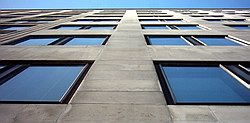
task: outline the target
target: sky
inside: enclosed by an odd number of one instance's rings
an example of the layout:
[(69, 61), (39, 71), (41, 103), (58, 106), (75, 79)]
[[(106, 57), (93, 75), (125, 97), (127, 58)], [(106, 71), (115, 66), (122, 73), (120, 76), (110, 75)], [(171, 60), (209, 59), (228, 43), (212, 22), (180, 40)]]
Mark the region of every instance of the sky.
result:
[(77, 9), (96, 8), (250, 8), (250, 0), (0, 0), (0, 9)]

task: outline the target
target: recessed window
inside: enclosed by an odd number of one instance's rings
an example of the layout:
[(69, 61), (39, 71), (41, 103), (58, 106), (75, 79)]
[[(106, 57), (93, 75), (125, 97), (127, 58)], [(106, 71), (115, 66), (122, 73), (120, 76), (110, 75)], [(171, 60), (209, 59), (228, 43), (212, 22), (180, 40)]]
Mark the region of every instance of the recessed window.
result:
[(139, 21), (144, 22), (159, 22), (161, 20), (155, 19), (142, 19)]
[(198, 26), (194, 25), (142, 25), (142, 28), (145, 29), (164, 29), (179, 30), (200, 30), (202, 29)]
[(180, 19), (140, 19), (140, 22), (181, 22), (184, 20)]
[(21, 23), (48, 23), (54, 20), (15, 20), (17, 21), (12, 21), (10, 22)]
[(149, 26), (151, 25), (147, 25), (143, 26), (143, 29), (171, 29), (167, 27), (168, 26), (160, 25), (155, 25)]
[(15, 70), (16, 75), (14, 76), (8, 73), (4, 79), (1, 79), (0, 92), (0, 102), (20, 102), (43, 103), (63, 103), (74, 87), (81, 80), (83, 72), (86, 71), (88, 64), (83, 64), (81, 65), (54, 65), (56, 66), (50, 65), (28, 65), (30, 66), (24, 65), (19, 65), (20, 68)]
[(56, 29), (60, 30), (78, 30), (82, 27), (80, 26), (61, 26)]
[(4, 45), (8, 45), (25, 46), (37, 46), (54, 45), (105, 45), (105, 44), (107, 41), (109, 36), (62, 36), (64, 37), (56, 36), (32, 36), (30, 37), (25, 37), (25, 38), (13, 41), (3, 44)]
[(179, 36), (162, 37), (160, 36), (146, 36), (147, 40), (148, 38), (148, 43), (151, 45), (189, 45), (184, 39)]
[(201, 28), (197, 27), (199, 26), (193, 25), (176, 25), (177, 28), (181, 30), (201, 30)]
[(21, 46), (30, 46), (43, 45), (47, 45), (57, 40), (59, 38), (42, 38), (38, 39), (29, 39), (16, 44), (16, 45)]
[(250, 30), (250, 25), (227, 25), (229, 26), (236, 29), (241, 30)]
[(28, 26), (8, 26), (4, 27), (4, 26), (0, 29), (3, 30), (22, 30), (28, 28)]
[(159, 77), (163, 77), (161, 83), (166, 99), (169, 104), (250, 104), (250, 90), (227, 72), (224, 67), (221, 67), (221, 65), (185, 65), (176, 63), (176, 65), (171, 64), (171, 65), (164, 64), (160, 64), (157, 69), (161, 71)]
[(222, 21), (235, 22), (244, 22), (246, 20), (244, 19), (204, 19), (204, 20), (212, 22), (218, 22)]
[(163, 19), (167, 22), (183, 22), (183, 20), (181, 19)]
[(111, 30), (115, 28), (115, 26), (89, 26), (91, 27), (86, 29), (95, 30)]
[(116, 19), (79, 19), (74, 21), (75, 22), (110, 22), (111, 23), (116, 22), (116, 23), (120, 21)]
[(229, 40), (228, 38), (222, 37), (197, 37), (197, 39), (209, 46), (240, 46), (240, 44), (235, 42), (236, 41)]
[(151, 36), (145, 36), (146, 40), (149, 46), (150, 45), (186, 45), (203, 46), (236, 46), (247, 45), (247, 44), (241, 41), (239, 41), (230, 37), (224, 36), (161, 36), (153, 35)]
[(104, 44), (105, 40), (105, 38), (91, 38), (85, 37), (87, 38), (81, 37), (83, 38), (74, 38), (65, 44), (66, 45), (100, 45)]
[(83, 26), (70, 26), (66, 25), (68, 26), (59, 26), (51, 29), (65, 30), (89, 30), (87, 29), (92, 30), (110, 30), (115, 29), (115, 26), (87, 26), (89, 25)]

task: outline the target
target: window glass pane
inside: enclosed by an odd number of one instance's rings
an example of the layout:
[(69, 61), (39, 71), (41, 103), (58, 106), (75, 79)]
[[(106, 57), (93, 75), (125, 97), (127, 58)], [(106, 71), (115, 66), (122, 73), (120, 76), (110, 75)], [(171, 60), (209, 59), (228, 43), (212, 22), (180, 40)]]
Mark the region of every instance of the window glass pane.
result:
[(181, 30), (200, 30), (202, 29), (196, 26), (191, 25), (189, 26), (184, 25), (186, 26), (178, 25), (176, 26)]
[(51, 43), (56, 40), (58, 39), (56, 38), (48, 38), (44, 39), (29, 39), (25, 41), (21, 42), (15, 45), (21, 46), (25, 46), (30, 45), (30, 46), (35, 45), (33, 46), (38, 45), (47, 45)]
[(169, 20), (165, 20), (165, 21), (170, 22), (182, 22), (182, 20), (176, 19), (177, 20), (172, 19), (174, 20), (170, 19)]
[(250, 30), (250, 26), (244, 25), (246, 26), (242, 25), (240, 26), (230, 26), (232, 27), (239, 30)]
[(63, 30), (77, 30), (81, 28), (80, 26), (62, 26), (56, 29)]
[(18, 21), (13, 21), (16, 23), (28, 23), (30, 21), (20, 20)]
[(105, 38), (73, 38), (73, 39), (66, 43), (65, 45), (102, 45), (103, 41), (104, 43)]
[(44, 101), (59, 102), (63, 97), (69, 90), (72, 85), (77, 77), (84, 66), (31, 66), (26, 69), (6, 82), (4, 84), (0, 85), (0, 101)]
[(155, 45), (190, 45), (180, 37), (149, 37), (150, 44)]
[(170, 29), (166, 26), (143, 26), (145, 30), (146, 29)]
[[(39, 20), (37, 21), (33, 21), (36, 23), (48, 23), (52, 21), (44, 20)], [(32, 21), (31, 20), (31, 22), (32, 22)]]
[(222, 20), (218, 19), (207, 19), (207, 21), (216, 22), (220, 22)]
[(109, 23), (114, 22), (118, 22), (118, 20), (96, 20), (93, 22), (111, 22)]
[(222, 38), (211, 38), (202, 37), (198, 38), (198, 39), (209, 46), (239, 46), (241, 45), (237, 43), (229, 40), (230, 39)]
[(77, 21), (73, 21), (76, 22), (93, 22), (93, 20), (75, 20)]
[(244, 86), (239, 82), (220, 68), (221, 67), (163, 67), (163, 70), (166, 76), (167, 76), (168, 82), (177, 102), (182, 103), (237, 103), (243, 103), (250, 102), (250, 90)]
[(141, 22), (159, 22), (159, 20), (141, 20)]
[(90, 29), (93, 30), (111, 30), (115, 27), (113, 26), (91, 26)]
[(17, 26), (16, 27), (14, 26), (6, 28), (3, 30), (22, 30), (26, 28), (27, 28), (29, 27), (25, 27)]
[(242, 19), (232, 19), (230, 20), (231, 19), (225, 21), (230, 21), (239, 22), (246, 21), (244, 19), (240, 20)]

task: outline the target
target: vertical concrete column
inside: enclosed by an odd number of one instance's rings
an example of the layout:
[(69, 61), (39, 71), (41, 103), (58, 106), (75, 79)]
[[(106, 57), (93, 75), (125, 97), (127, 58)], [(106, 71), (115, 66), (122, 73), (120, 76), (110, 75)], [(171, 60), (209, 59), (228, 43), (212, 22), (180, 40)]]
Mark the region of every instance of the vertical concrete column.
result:
[[(158, 80), (151, 57), (148, 53), (148, 49), (145, 41), (137, 15), (136, 10), (127, 10), (125, 14), (119, 23), (116, 29), (108, 41), (108, 42), (99, 56), (95, 61), (86, 78), (74, 97), (71, 103), (73, 106), (71, 114), (75, 111), (84, 115), (80, 117), (84, 120), (88, 119), (90, 121), (100, 118), (106, 121), (112, 120), (112, 122), (134, 122), (138, 123), (153, 122), (170, 122), (170, 117), (168, 112), (163, 94), (160, 89), (158, 84)], [(91, 118), (86, 116), (91, 113), (85, 110), (86, 106), (91, 109), (92, 114), (100, 111), (100, 107), (104, 108), (99, 115), (91, 115)], [(111, 113), (113, 112), (121, 112), (119, 113)]]

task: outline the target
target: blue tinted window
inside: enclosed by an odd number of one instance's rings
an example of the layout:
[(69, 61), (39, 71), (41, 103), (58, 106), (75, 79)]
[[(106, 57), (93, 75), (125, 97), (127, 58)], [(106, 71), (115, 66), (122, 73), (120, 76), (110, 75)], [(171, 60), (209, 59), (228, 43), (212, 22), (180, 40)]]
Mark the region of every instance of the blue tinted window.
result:
[(218, 19), (209, 19), (206, 21), (216, 22), (220, 22), (222, 20)]
[(250, 90), (244, 86), (239, 82), (220, 68), (221, 67), (163, 67), (163, 70), (168, 80), (168, 83), (175, 98), (178, 104), (179, 103), (232, 103), (245, 103), (250, 102)]
[(140, 20), (143, 22), (159, 22), (159, 20)]
[(242, 19), (231, 19), (233, 20), (229, 20), (227, 21), (232, 21), (239, 22), (246, 21), (244, 19), (240, 20)]
[(170, 20), (166, 20), (164, 21), (171, 22), (182, 22), (182, 20), (176, 19), (177, 20), (172, 19), (174, 20), (168, 19)]
[(25, 41), (21, 42), (15, 45), (22, 46), (26, 46), (31, 45), (29, 46), (35, 45), (33, 46), (38, 45), (47, 45), (51, 43), (56, 40), (58, 39), (56, 38), (48, 38), (44, 39), (29, 39)]
[(250, 30), (250, 26), (246, 25), (242, 25), (240, 26), (230, 26), (232, 27), (239, 30)]
[[(39, 21), (35, 21), (33, 22), (40, 23), (47, 23), (52, 21), (46, 20), (37, 20)], [(31, 22), (32, 22), (32, 21), (31, 20)]]
[(3, 30), (23, 30), (24, 29), (29, 27), (15, 26), (17, 27), (13, 26), (11, 27), (6, 28)]
[(114, 22), (118, 22), (118, 20), (96, 20), (93, 22), (111, 22), (109, 23)]
[(177, 27), (181, 30), (200, 30), (202, 29), (198, 27), (193, 25), (188, 26), (184, 25), (186, 26), (178, 25)]
[(15, 21), (13, 22), (20, 23), (28, 23), (30, 21), (20, 20), (19, 21)]
[(170, 29), (166, 26), (143, 26), (145, 30), (146, 29)]
[(155, 45), (190, 45), (180, 37), (149, 37), (150, 44)]
[(66, 43), (65, 45), (102, 45), (103, 41), (104, 43), (105, 38), (73, 38), (73, 39)]
[(93, 20), (77, 20), (74, 22), (93, 22)]
[(26, 69), (6, 82), (4, 84), (0, 85), (0, 101), (29, 101), (60, 102), (61, 100), (69, 90), (75, 81), (75, 80), (84, 66), (31, 66)]
[(81, 28), (81, 26), (62, 26), (56, 29), (63, 30), (77, 30)]
[(222, 38), (212, 38), (200, 37), (202, 38), (198, 38), (198, 39), (209, 46), (238, 46), (241, 45), (237, 43), (229, 40), (230, 39)]
[(113, 26), (91, 26), (90, 29), (93, 30), (111, 30), (115, 27)]

